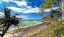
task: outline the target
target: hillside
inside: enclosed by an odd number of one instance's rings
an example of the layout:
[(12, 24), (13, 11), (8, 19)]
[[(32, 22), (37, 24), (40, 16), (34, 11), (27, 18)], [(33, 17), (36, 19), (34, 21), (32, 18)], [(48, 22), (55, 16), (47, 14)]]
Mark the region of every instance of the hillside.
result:
[(42, 30), (38, 33), (31, 36), (32, 37), (64, 37), (64, 21), (62, 19), (62, 22), (58, 21), (54, 21), (50, 16), (51, 15), (49, 15), (45, 16), (42, 20), (41, 18), (41, 22), (43, 20), (52, 22), (43, 30)]
[[(18, 29), (15, 29), (11, 31), (11, 30), (9, 32), (6, 33), (5, 37), (7, 37), (9, 35), (9, 37), (58, 37), (59, 36), (59, 37), (64, 37), (64, 21), (62, 20), (62, 22), (59, 21), (55, 21), (51, 18), (51, 16), (49, 15), (46, 16), (43, 19), (41, 19), (42, 22), (44, 20), (44, 21), (48, 21), (44, 23), (44, 22), (42, 24), (39, 24), (34, 26), (29, 26), (30, 27), (20, 28), (19, 30)], [(49, 23), (49, 24), (48, 23)], [(62, 24), (61, 24), (62, 23)], [(60, 35), (60, 36), (59, 35)]]
[(53, 21), (53, 20), (50, 15), (51, 14), (48, 15), (43, 17), (41, 20), (49, 21)]

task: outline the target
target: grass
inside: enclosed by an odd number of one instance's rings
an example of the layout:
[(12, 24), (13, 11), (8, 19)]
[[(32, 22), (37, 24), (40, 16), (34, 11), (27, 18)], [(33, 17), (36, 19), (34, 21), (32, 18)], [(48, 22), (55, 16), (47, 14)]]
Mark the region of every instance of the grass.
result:
[[(50, 16), (51, 15), (48, 15), (44, 17), (43, 20), (50, 21), (52, 21), (51, 24), (49, 24), (46, 28), (42, 30), (38, 33), (31, 36), (32, 37), (57, 37), (56, 33), (55, 35), (55, 30), (57, 32), (59, 30), (61, 37), (64, 37), (64, 20), (61, 21), (63, 22), (58, 21), (54, 21)], [(42, 20), (42, 19), (41, 18), (41, 20)], [(61, 23), (63, 24), (60, 24)], [(62, 34), (61, 35), (61, 33), (62, 33)]]
[[(45, 37), (46, 34), (46, 37), (54, 37), (52, 36), (56, 37), (53, 31), (54, 30), (50, 28), (52, 28), (52, 26), (56, 26), (58, 24), (57, 20), (56, 22), (49, 24), (49, 26), (48, 26), (44, 29), (42, 30), (38, 33), (31, 36), (32, 37)], [(56, 24), (55, 25), (55, 23), (56, 23)]]
[(62, 24), (64, 24), (64, 20), (62, 20)]
[(41, 19), (41, 20), (50, 21), (55, 21), (51, 18), (50, 14), (46, 16)]
[(62, 36), (63, 37), (64, 37), (63, 33)]

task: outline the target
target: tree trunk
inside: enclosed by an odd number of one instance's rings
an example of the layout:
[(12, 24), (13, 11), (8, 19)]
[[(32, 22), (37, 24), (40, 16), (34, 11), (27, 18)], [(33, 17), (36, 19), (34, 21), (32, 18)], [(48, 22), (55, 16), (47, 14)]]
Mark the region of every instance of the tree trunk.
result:
[(62, 11), (61, 10), (62, 14), (62, 20), (64, 20), (64, 0), (62, 0), (60, 6), (61, 4), (61, 9)]

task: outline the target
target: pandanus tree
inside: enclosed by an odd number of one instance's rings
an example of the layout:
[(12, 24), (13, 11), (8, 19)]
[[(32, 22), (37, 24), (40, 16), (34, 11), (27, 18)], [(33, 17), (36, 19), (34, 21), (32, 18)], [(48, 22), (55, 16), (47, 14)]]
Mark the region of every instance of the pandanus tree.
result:
[[(3, 23), (1, 24), (2, 25), (2, 27), (4, 29), (0, 30), (0, 31), (2, 31), (2, 34), (0, 34), (1, 37), (3, 37), (11, 25), (17, 26), (18, 27), (18, 24), (19, 24), (19, 18), (16, 18), (16, 15), (18, 15), (18, 14), (15, 15), (11, 17), (11, 14), (10, 14), (10, 9), (7, 8), (4, 8), (4, 18), (1, 19), (2, 22), (1, 23)], [(3, 24), (3, 25), (2, 24)]]

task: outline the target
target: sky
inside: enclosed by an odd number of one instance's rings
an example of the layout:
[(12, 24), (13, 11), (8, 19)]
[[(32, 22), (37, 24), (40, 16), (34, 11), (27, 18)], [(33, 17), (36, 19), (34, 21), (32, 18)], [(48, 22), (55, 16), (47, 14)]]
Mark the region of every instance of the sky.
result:
[[(48, 12), (52, 9), (48, 9), (44, 10), (45, 13), (41, 15), (39, 14), (38, 13), (40, 6), (42, 2), (41, 0), (0, 0), (0, 16), (1, 18), (3, 14), (4, 16), (4, 7), (6, 7), (11, 10), (11, 15), (18, 14), (19, 14), (19, 15), (15, 17), (22, 18), (24, 20), (38, 20), (42, 18), (42, 15), (46, 16), (46, 15), (50, 13)], [(58, 7), (54, 8), (55, 9)]]

